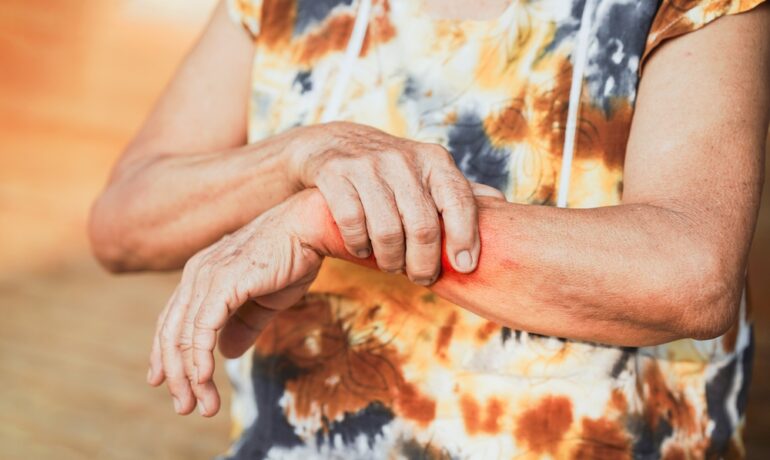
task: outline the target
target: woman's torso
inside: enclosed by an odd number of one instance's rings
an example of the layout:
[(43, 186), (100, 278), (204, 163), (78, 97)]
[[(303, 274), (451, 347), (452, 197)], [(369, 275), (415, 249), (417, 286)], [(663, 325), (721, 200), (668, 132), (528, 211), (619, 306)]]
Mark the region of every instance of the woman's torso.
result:
[[(513, 331), (456, 306), (401, 278), (328, 259), (306, 300), (275, 319), (245, 358), (228, 363), (234, 382), (235, 458), (271, 457), (280, 458), (509, 458), (516, 455), (593, 458), (657, 457), (681, 453), (699, 457), (742, 446), (735, 433), (742, 420), (751, 353), (751, 335), (742, 310), (740, 322), (724, 337), (710, 341), (684, 340), (656, 347), (618, 348)], [(514, 1), (498, 18), (482, 21), (434, 20), (414, 0), (375, 1), (360, 56), (352, 70), (337, 118), (371, 125), (398, 136), (445, 145), (467, 178), (500, 188), (511, 202), (556, 206), (561, 189), (569, 207), (593, 207), (620, 204), (625, 146), (632, 118), (641, 61), (659, 2), (587, 1), (592, 14), (584, 17), (585, 0)], [(249, 125), (251, 142), (320, 119), (339, 73), (359, 2), (350, 0), (264, 0), (261, 7)], [(578, 109), (569, 182), (562, 183), (569, 104)], [(571, 91), (581, 25), (586, 28), (586, 60), (579, 94)]]

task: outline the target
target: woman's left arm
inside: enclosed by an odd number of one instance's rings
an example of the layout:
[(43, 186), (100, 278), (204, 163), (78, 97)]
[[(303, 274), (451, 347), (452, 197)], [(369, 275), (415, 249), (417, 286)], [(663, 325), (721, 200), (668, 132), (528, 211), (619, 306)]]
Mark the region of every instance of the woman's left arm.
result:
[(582, 210), (510, 204), (497, 200), (479, 199), (479, 227), (483, 246), (477, 270), (469, 275), (452, 274), (450, 266), (432, 289), (439, 295), (498, 323), (541, 334), (629, 346), (653, 345), (687, 337), (705, 339), (722, 335), (734, 322), (743, 285), (747, 256), (758, 210), (761, 189), (770, 97), (770, 4), (749, 12), (716, 20), (713, 24), (664, 44), (647, 62), (638, 92), (638, 98), (626, 155), (623, 202), (617, 206)]

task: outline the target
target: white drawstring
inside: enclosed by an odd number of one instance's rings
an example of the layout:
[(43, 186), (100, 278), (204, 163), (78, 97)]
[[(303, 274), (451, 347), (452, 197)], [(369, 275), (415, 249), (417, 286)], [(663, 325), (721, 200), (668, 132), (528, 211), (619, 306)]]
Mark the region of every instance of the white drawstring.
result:
[(321, 123), (332, 121), (337, 118), (346, 87), (350, 79), (356, 60), (359, 56), (362, 49), (365, 36), (368, 26), (372, 0), (360, 0), (356, 18), (354, 25), (340, 69), (336, 82), (329, 100), (320, 118)]
[(596, 4), (596, 0), (587, 0), (582, 14), (580, 27), (575, 48), (573, 64), (573, 73), (571, 82), (567, 121), (557, 199), (557, 207), (567, 207), (567, 200), (569, 191), (577, 130), (577, 119), (588, 51), (590, 44), (590, 33), (593, 14)]

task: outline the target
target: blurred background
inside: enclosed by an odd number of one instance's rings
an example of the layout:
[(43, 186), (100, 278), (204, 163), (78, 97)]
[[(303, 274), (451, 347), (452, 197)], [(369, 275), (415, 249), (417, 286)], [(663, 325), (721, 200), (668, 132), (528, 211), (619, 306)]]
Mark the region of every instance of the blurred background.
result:
[[(73, 458), (128, 459), (149, 458), (210, 458), (227, 447), (229, 394), (225, 391), (225, 411), (213, 419), (175, 416), (165, 390), (153, 390), (144, 383), (150, 341), (156, 316), (175, 286), (178, 274), (110, 276), (103, 272), (90, 255), (84, 231), (88, 207), (104, 183), (112, 163), (137, 128), (203, 26), (216, 0), (1, 0), (0, 9), (0, 313), (0, 459)], [(750, 264), (750, 291), (756, 327), (757, 347), (746, 434), (750, 458), (770, 459), (770, 187), (766, 187)], [(217, 378), (224, 384), (225, 378), (220, 369)]]

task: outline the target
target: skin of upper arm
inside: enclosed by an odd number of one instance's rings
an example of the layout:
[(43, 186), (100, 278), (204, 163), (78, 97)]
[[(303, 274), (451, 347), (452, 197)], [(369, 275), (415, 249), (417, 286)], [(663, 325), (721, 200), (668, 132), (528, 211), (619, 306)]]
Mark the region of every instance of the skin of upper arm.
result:
[(671, 241), (697, 242), (708, 256), (688, 266), (701, 266), (713, 270), (713, 285), (725, 289), (724, 308), (734, 310), (741, 292), (747, 255), (756, 220), (763, 178), (764, 158), (770, 96), (770, 7), (766, 4), (745, 13), (720, 18), (698, 30), (666, 42), (649, 57), (640, 82), (637, 102), (626, 153), (623, 202), (651, 204), (670, 209), (686, 224), (682, 235), (671, 235)]
[(226, 5), (224, 0), (216, 6), (208, 24), (196, 43), (186, 56), (138, 133), (127, 148), (116, 166), (115, 173), (135, 162), (160, 154), (186, 154), (207, 152), (236, 147), (245, 144), (247, 129), (247, 114), (254, 49), (252, 37), (229, 18)]

